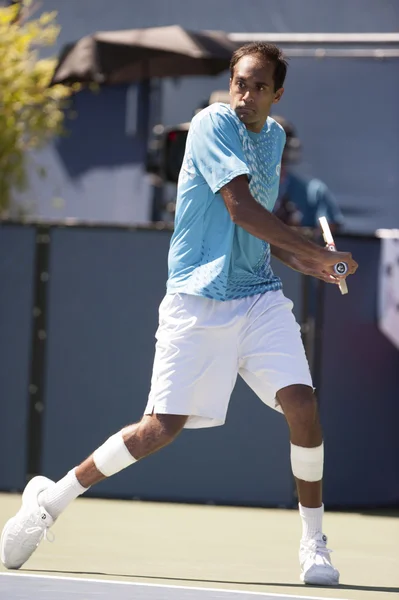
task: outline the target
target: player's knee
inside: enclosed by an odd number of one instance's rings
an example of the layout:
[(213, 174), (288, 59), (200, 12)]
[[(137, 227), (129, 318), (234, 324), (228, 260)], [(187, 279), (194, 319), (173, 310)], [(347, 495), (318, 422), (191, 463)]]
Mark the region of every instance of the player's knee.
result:
[(177, 415), (172, 415), (154, 414), (144, 416), (140, 424), (140, 437), (152, 438), (154, 449), (156, 449), (171, 443), (176, 438), (183, 428), (187, 420), (187, 416)]
[(278, 394), (278, 400), (283, 410), (289, 426), (292, 431), (306, 431), (315, 427), (319, 422), (317, 401), (313, 389), (308, 386), (302, 385), (293, 385), (280, 390)]
[(141, 459), (159, 450), (173, 441), (184, 427), (188, 417), (179, 415), (161, 415), (153, 413), (153, 414), (143, 416), (140, 422), (127, 427), (122, 430), (124, 442), (130, 454), (137, 460)]
[(181, 415), (155, 415), (158, 422), (162, 431), (164, 437), (170, 441), (173, 441), (181, 431), (183, 429), (188, 417)]

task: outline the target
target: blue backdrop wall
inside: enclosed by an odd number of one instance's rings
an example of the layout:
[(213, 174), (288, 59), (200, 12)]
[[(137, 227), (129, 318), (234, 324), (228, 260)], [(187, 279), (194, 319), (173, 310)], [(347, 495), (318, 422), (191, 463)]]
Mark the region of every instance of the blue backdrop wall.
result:
[[(50, 229), (45, 336), (45, 356), (41, 388), (32, 396), (30, 388), (31, 359), (37, 350), (36, 329), (32, 330), (34, 299), (35, 230), (31, 227), (1, 226), (0, 231), (0, 325), (0, 448), (6, 460), (0, 461), (0, 490), (23, 489), (33, 445), (41, 449), (38, 471), (57, 479), (79, 462), (112, 433), (140, 417), (147, 401), (153, 358), (158, 305), (164, 293), (169, 232), (76, 227)], [(317, 311), (325, 316), (317, 333), (315, 377), (326, 441), (325, 500), (327, 506), (378, 506), (399, 503), (399, 440), (394, 426), (398, 421), (399, 354), (396, 348), (381, 334), (376, 325), (376, 280), (379, 261), (379, 240), (349, 237), (336, 240), (366, 266), (352, 279), (349, 295), (342, 298), (334, 286), (323, 286), (324, 295)], [(290, 468), (288, 431), (283, 417), (264, 406), (242, 381), (237, 381), (225, 427), (184, 432), (172, 445), (95, 488), (90, 493), (100, 496), (278, 506), (291, 506), (296, 502)], [(294, 300), (297, 320), (305, 324), (301, 275), (275, 262), (276, 272), (282, 276), (286, 295)], [(42, 427), (35, 429), (28, 445), (29, 409), (32, 405)]]

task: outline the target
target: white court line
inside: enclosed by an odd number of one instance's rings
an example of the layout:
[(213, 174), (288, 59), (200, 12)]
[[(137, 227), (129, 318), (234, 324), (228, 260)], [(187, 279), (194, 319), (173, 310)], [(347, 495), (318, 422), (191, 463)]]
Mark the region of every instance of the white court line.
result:
[(296, 600), (347, 600), (347, 599), (310, 596), (302, 596), (273, 593), (268, 593), (252, 591), (236, 590), (221, 588), (195, 587), (188, 586), (168, 585), (142, 582), (118, 581), (103, 579), (97, 579), (55, 576), (21, 573), (0, 573), (0, 577), (20, 577), (66, 581), (83, 582), (96, 583), (114, 585), (137, 586), (141, 586), (172, 589), (180, 589), (193, 590), (205, 592), (219, 592), (233, 594), (248, 594), (256, 596), (260, 596), (266, 598), (284, 598)]

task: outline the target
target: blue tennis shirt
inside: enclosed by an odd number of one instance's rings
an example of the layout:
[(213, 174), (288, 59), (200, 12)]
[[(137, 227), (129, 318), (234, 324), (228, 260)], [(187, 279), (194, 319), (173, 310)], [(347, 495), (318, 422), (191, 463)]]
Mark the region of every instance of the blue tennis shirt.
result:
[(182, 293), (202, 296), (221, 301), (245, 297), (268, 291), (281, 289), (281, 280), (274, 275), (270, 265), (270, 246), (233, 223), (219, 191), (225, 185), (239, 175), (247, 174), (251, 193), (256, 201), (272, 212), (278, 193), (282, 151), (285, 143), (285, 132), (270, 116), (259, 134), (250, 132), (227, 104), (215, 103), (200, 112), (193, 118), (187, 138), (185, 154), (178, 181), (175, 226), (168, 257), (168, 270), (167, 293)]

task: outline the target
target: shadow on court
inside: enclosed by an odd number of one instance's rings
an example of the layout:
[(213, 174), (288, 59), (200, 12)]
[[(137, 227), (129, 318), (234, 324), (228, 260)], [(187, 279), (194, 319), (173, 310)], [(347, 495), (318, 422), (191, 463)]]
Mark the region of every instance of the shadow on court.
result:
[(359, 513), (360, 514), (364, 516), (379, 517), (399, 518), (399, 508), (395, 509), (373, 510), (360, 510)]
[[(44, 573), (48, 574), (51, 573), (59, 575), (77, 575), (96, 576), (113, 577), (129, 579), (141, 579), (159, 581), (169, 581), (189, 583), (191, 584), (196, 583), (217, 584), (263, 586), (290, 588), (299, 588), (303, 590), (310, 589), (301, 583), (296, 584), (288, 583), (280, 583), (265, 581), (260, 582), (207, 579), (198, 579), (178, 577), (162, 577), (132, 574), (128, 575), (120, 573), (100, 572), (91, 571), (89, 572), (66, 570), (32, 569), (27, 570), (21, 569), (20, 571), (28, 574), (32, 573), (37, 574)], [(353, 590), (370, 592), (399, 593), (399, 587), (388, 587), (342, 584), (334, 588), (341, 590)], [(329, 586), (311, 586), (311, 589), (334, 589)]]

